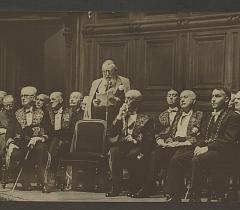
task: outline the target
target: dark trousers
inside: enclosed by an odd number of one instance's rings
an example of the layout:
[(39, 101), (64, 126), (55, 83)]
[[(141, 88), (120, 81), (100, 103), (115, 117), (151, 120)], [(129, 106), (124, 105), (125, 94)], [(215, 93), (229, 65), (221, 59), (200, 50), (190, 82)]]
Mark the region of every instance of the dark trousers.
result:
[[(214, 175), (208, 172), (213, 171), (215, 166), (220, 163), (224, 162), (227, 157), (224, 153), (216, 151), (208, 151), (204, 153), (197, 156), (193, 156), (193, 150), (178, 150), (174, 155), (170, 161), (167, 178), (166, 190), (169, 194), (177, 196), (181, 196), (184, 191), (184, 177), (187, 171), (191, 171), (192, 185), (192, 192), (199, 195), (202, 189), (203, 180), (206, 175)], [(216, 174), (212, 177), (213, 183), (213, 188), (219, 192), (219, 187), (222, 186), (221, 180), (222, 180), (220, 174)]]
[[(24, 160), (25, 157), (27, 153), (27, 148), (25, 147), (20, 147), (20, 149), (14, 149), (11, 155), (10, 164), (10, 169), (16, 176), (19, 172), (21, 167), (23, 167), (21, 178), (23, 184), (27, 184), (31, 182), (32, 180), (31, 176), (31, 172), (34, 168), (34, 165), (37, 164), (38, 168), (38, 173), (41, 183), (46, 183), (46, 171), (50, 161), (46, 144), (42, 142), (37, 142), (35, 146), (30, 151), (27, 160)], [(17, 168), (16, 166), (16, 161), (20, 161), (20, 163)]]
[(115, 187), (119, 189), (121, 185), (121, 181), (123, 173), (123, 169), (125, 166), (128, 170), (130, 176), (130, 180), (129, 181), (130, 185), (129, 187), (131, 191), (136, 191), (139, 189), (140, 185), (143, 180), (145, 174), (144, 173), (144, 169), (146, 165), (145, 163), (146, 159), (146, 156), (142, 157), (143, 158), (138, 159), (138, 155), (140, 154), (142, 149), (139, 146), (132, 143), (124, 143), (122, 144), (118, 144), (110, 147), (110, 158), (109, 162), (112, 176), (112, 183), (113, 187)]
[(51, 156), (51, 166), (50, 168), (52, 172), (56, 175), (59, 164), (59, 161), (63, 155), (70, 151), (70, 143), (68, 141), (64, 141), (57, 137), (53, 137), (50, 143), (49, 150), (49, 152)]
[(151, 152), (149, 160), (149, 165), (147, 170), (146, 177), (143, 187), (151, 191), (151, 188), (155, 180), (158, 173), (162, 169), (167, 169), (169, 164), (169, 162), (172, 157), (178, 149), (179, 148), (165, 148), (159, 147), (157, 148)]

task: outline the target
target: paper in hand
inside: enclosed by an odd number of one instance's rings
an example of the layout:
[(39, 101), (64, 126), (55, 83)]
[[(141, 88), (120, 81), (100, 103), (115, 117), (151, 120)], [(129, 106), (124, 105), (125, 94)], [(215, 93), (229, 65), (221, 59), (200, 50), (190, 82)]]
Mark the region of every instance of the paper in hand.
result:
[[(109, 99), (113, 99), (114, 97), (114, 96), (113, 92), (109, 91), (108, 93), (108, 97), (107, 94), (106, 92), (102, 93), (96, 93), (96, 99), (99, 99), (100, 100), (100, 104), (98, 105), (103, 106), (107, 106), (107, 105), (108, 104), (108, 106), (112, 105), (114, 105)], [(108, 103), (107, 102), (107, 96), (108, 98)]]

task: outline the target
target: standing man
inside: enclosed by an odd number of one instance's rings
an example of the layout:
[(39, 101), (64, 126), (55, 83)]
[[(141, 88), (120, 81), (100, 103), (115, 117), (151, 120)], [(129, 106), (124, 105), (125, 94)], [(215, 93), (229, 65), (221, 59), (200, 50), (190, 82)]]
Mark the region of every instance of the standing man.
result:
[[(37, 163), (39, 170), (39, 176), (43, 187), (42, 192), (48, 192), (48, 188), (46, 180), (46, 173), (47, 167), (49, 163), (49, 157), (47, 147), (47, 142), (49, 138), (50, 121), (47, 114), (46, 116), (43, 111), (34, 107), (35, 99), (37, 91), (35, 87), (28, 86), (21, 89), (21, 98), (22, 108), (18, 109), (15, 113), (14, 118), (10, 123), (8, 127), (6, 136), (7, 142), (6, 144), (7, 148), (7, 160), (10, 159), (10, 170), (15, 172), (16, 176), (20, 169), (19, 167), (20, 166), (23, 167), (22, 180), (23, 190), (32, 190), (31, 183), (30, 185), (31, 178), (28, 172), (33, 169), (33, 163)], [(28, 158), (25, 162), (24, 159), (28, 150), (30, 151)], [(15, 166), (16, 161), (20, 161), (20, 165), (17, 167)]]
[[(183, 190), (184, 173), (188, 168), (192, 166), (192, 201), (200, 201), (202, 184), (204, 174), (210, 175), (209, 171), (212, 171), (219, 164), (227, 162), (232, 160), (238, 148), (236, 145), (239, 136), (240, 128), (240, 118), (238, 114), (233, 111), (228, 109), (228, 105), (231, 95), (228, 89), (220, 87), (213, 90), (212, 93), (211, 103), (213, 111), (206, 119), (206, 120), (202, 125), (198, 143), (194, 146), (192, 150), (177, 154), (171, 159), (169, 168), (166, 188), (171, 197), (168, 201), (180, 201)], [(221, 183), (216, 181), (220, 179), (214, 179), (213, 187), (217, 193), (222, 194)]]
[(145, 182), (143, 186), (133, 197), (140, 198), (147, 197), (152, 194), (155, 179), (157, 172), (161, 169), (165, 169), (167, 170), (169, 163), (174, 156), (182, 152), (191, 150), (193, 146), (197, 143), (197, 136), (199, 132), (201, 122), (203, 113), (194, 109), (194, 106), (196, 102), (196, 95), (193, 91), (189, 90), (183, 90), (180, 95), (180, 110), (177, 114), (169, 132), (168, 135), (156, 136), (156, 148), (152, 151), (150, 159), (150, 163)]
[[(102, 66), (102, 73), (103, 77), (99, 79), (93, 81), (90, 91), (89, 95), (89, 99), (86, 107), (85, 114), (85, 118), (96, 119), (101, 119), (106, 120), (106, 110), (108, 113), (108, 124), (112, 124), (111, 123), (118, 113), (119, 109), (123, 103), (125, 94), (130, 88), (130, 84), (129, 79), (118, 75), (117, 71), (117, 67), (112, 60), (105, 60)], [(108, 102), (106, 99), (108, 94)]]
[(112, 187), (110, 192), (106, 193), (106, 197), (112, 197), (120, 195), (121, 184), (121, 180), (123, 172), (123, 167), (124, 165), (128, 168), (130, 176), (130, 180), (129, 181), (130, 185), (129, 187), (131, 192), (136, 192), (139, 188), (144, 176), (144, 168), (145, 162), (148, 157), (150, 151), (152, 147), (154, 138), (153, 123), (147, 115), (140, 114), (138, 110), (142, 100), (142, 94), (137, 90), (129, 90), (125, 95), (125, 102), (120, 109), (118, 114), (116, 118), (113, 122), (110, 132), (111, 142), (109, 154), (110, 154), (109, 164), (110, 166), (112, 177)]

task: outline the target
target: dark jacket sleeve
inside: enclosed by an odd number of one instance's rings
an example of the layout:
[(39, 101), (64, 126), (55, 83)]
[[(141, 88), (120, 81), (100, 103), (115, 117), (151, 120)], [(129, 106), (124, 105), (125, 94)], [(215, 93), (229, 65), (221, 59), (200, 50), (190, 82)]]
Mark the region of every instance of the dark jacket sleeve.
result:
[(122, 131), (123, 127), (123, 125), (122, 120), (118, 120), (116, 117), (115, 119), (111, 125), (110, 125), (109, 129), (110, 133), (110, 137), (114, 137), (118, 135)]

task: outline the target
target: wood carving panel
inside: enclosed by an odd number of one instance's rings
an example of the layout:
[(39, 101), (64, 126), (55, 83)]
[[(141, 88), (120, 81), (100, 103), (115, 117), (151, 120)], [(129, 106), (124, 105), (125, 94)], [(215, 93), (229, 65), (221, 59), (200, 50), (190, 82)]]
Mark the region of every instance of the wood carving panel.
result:
[(144, 84), (144, 89), (153, 90), (169, 89), (175, 85), (175, 78), (174, 78), (176, 71), (176, 48), (177, 42), (175, 37), (171, 38), (167, 37), (169, 38), (165, 38), (154, 40), (146, 40), (145, 43), (145, 53)]
[(111, 40), (107, 41), (105, 40), (103, 41), (97, 41), (97, 63), (98, 75), (100, 78), (101, 74), (101, 69), (102, 65), (105, 60), (110, 59), (114, 60), (115, 64), (117, 65), (118, 71), (120, 75), (128, 77), (129, 69), (129, 41), (127, 40)]
[(204, 35), (195, 35), (190, 38), (192, 38), (191, 42), (192, 46), (192, 63), (190, 75), (191, 84), (192, 88), (201, 89), (206, 89), (215, 87), (218, 85), (224, 85), (225, 68), (225, 64), (226, 56), (225, 57), (226, 49), (226, 40), (224, 34), (208, 34)]

